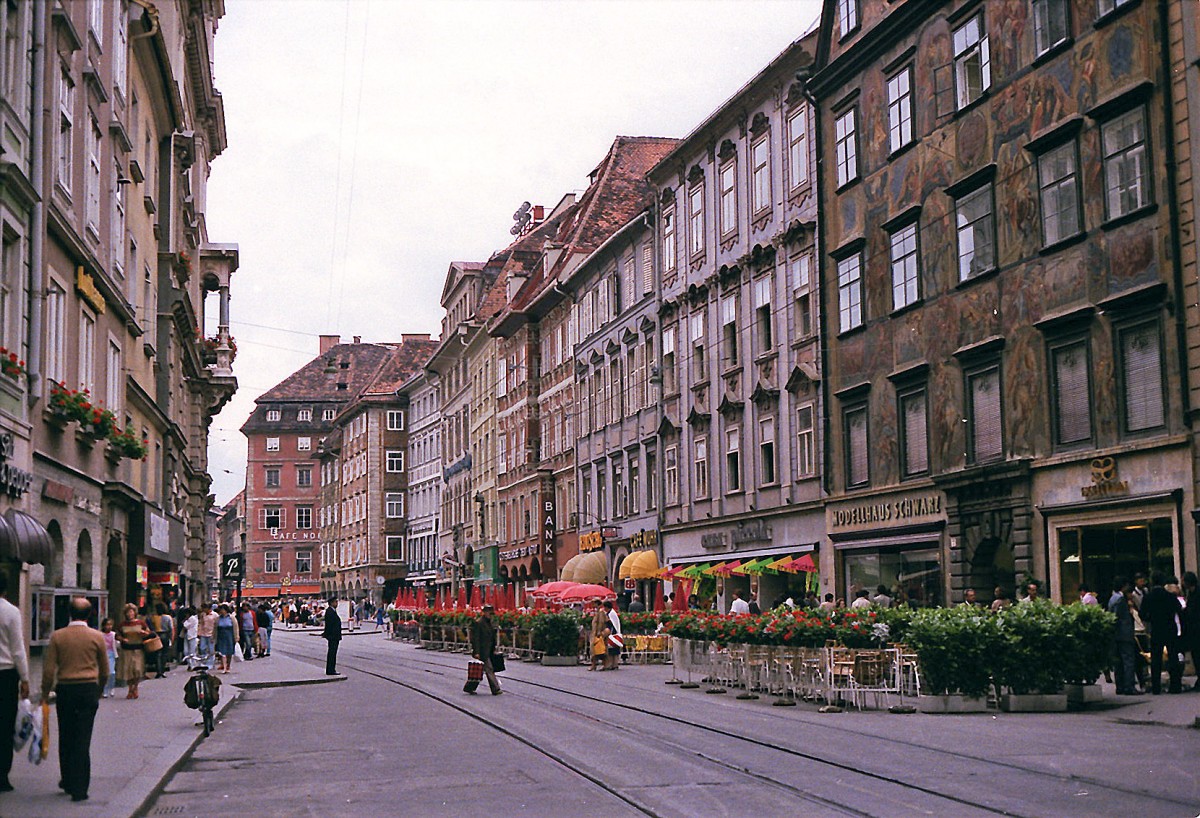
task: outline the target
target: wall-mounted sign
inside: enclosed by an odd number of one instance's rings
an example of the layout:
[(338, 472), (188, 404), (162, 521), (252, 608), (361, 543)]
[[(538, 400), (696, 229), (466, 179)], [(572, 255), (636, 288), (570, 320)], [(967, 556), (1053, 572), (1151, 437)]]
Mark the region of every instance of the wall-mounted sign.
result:
[(594, 531), (579, 535), (579, 550), (582, 552), (592, 551), (602, 549), (604, 544), (604, 537), (601, 531)]
[(83, 266), (78, 266), (76, 270), (75, 287), (80, 296), (98, 313), (105, 313), (106, 303), (103, 295), (97, 288), (91, 275), (85, 272)]
[(771, 527), (763, 520), (755, 520), (741, 523), (729, 533), (733, 543), (737, 544), (749, 542), (770, 541), (772, 537)]
[(0, 435), (0, 490), (14, 498), (22, 496), (29, 488), (33, 478), (31, 473), (17, 468), (8, 462), (14, 455), (14, 439), (11, 433), (6, 432)]
[(526, 556), (536, 556), (538, 553), (538, 546), (534, 545), (529, 545), (516, 548), (498, 551), (499, 560), (508, 560), (519, 559)]
[(630, 538), (630, 545), (633, 550), (652, 548), (656, 547), (658, 540), (658, 530), (641, 530), (632, 534)]
[(865, 504), (843, 508), (837, 508), (832, 511), (832, 525), (836, 527), (906, 520), (928, 516), (941, 515), (943, 508), (941, 494), (928, 494), (891, 501)]
[(701, 547), (708, 549), (726, 548), (727, 544), (727, 539), (725, 534), (721, 532), (715, 532), (701, 535)]
[(554, 552), (554, 537), (556, 528), (555, 521), (555, 500), (548, 496), (543, 502), (541, 517), (540, 537), (543, 555), (552, 556)]
[(1096, 499), (1111, 496), (1128, 494), (1130, 490), (1128, 481), (1118, 479), (1118, 468), (1115, 459), (1111, 457), (1102, 457), (1091, 460), (1091, 477), (1092, 483), (1081, 487), (1081, 495), (1088, 499)]

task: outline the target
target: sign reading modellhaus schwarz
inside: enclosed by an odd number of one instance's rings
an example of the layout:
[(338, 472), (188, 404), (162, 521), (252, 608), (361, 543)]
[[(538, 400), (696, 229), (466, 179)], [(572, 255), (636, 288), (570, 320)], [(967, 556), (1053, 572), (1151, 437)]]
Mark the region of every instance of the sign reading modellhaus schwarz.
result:
[(909, 497), (893, 501), (874, 503), (842, 509), (837, 509), (832, 512), (832, 522), (834, 526), (847, 526), (904, 520), (942, 514), (942, 497), (936, 493), (914, 497)]

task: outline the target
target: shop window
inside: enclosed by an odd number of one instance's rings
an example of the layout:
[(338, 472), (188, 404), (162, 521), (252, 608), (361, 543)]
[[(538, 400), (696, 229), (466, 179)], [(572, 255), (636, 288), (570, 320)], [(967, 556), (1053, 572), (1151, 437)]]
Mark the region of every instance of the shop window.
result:
[(1079, 600), (1079, 583), (1086, 583), (1106, 603), (1117, 577), (1129, 579), (1139, 572), (1152, 576), (1156, 574), (1176, 574), (1176, 551), (1175, 538), (1170, 516), (1146, 518), (1134, 518), (1091, 525), (1059, 527), (1056, 536), (1059, 591), (1063, 604)]
[(1157, 319), (1120, 328), (1118, 332), (1118, 337), (1122, 383), (1124, 426), (1126, 432), (1135, 433), (1156, 429), (1165, 425), (1164, 393), (1161, 340), (1159, 325)]
[(942, 586), (942, 570), (936, 542), (914, 548), (886, 547), (843, 553), (844, 597), (851, 600), (859, 589), (867, 589), (873, 593), (879, 585), (885, 586), (897, 605), (911, 605), (915, 607), (937, 607), (943, 605)]
[(1000, 459), (1003, 455), (1003, 447), (1000, 367), (996, 364), (968, 372), (966, 377), (970, 451), (970, 462), (978, 464)]

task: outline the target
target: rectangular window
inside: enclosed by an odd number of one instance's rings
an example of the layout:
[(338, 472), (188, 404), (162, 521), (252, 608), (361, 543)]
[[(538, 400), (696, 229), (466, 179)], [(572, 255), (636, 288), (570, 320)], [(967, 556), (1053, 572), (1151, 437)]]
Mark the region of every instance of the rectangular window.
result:
[(265, 486), (268, 488), (276, 488), (280, 486), (280, 479), (281, 471), (279, 467), (265, 467)]
[(1003, 445), (1000, 370), (998, 366), (994, 366), (967, 374), (967, 391), (969, 403), (969, 438), (971, 446), (971, 463), (984, 463), (1000, 459), (1003, 455)]
[(612, 504), (612, 515), (614, 519), (626, 516), (628, 512), (628, 496), (624, 478), (624, 466), (618, 462), (614, 462), (612, 466), (613, 483)]
[(297, 437), (297, 451), (311, 451), (311, 437)]
[(280, 449), (280, 438), (276, 437), (266, 437), (266, 451), (271, 452), (278, 452)]
[(280, 552), (276, 551), (269, 551), (264, 553), (264, 573), (271, 574), (278, 574), (280, 571)]
[(1079, 186), (1077, 180), (1076, 145), (1073, 141), (1051, 150), (1038, 158), (1038, 169), (1044, 246), (1049, 246), (1077, 234), (1080, 230), (1080, 213)]
[(312, 419), (312, 408), (300, 408), (297, 413), (297, 420), (301, 422), (310, 422)]
[(663, 394), (668, 395), (675, 393), (678, 387), (676, 365), (676, 330), (674, 326), (663, 328), (662, 343), (662, 378)]
[[(114, 163), (110, 177), (110, 222), (109, 245), (112, 255), (112, 265), (115, 275), (119, 278), (123, 278), (125, 274), (125, 260), (124, 256), (125, 240), (125, 193), (126, 185), (121, 183), (122, 172), (119, 164)], [(135, 265), (130, 271), (135, 274), (137, 270)]]
[(664, 485), (665, 503), (669, 506), (677, 505), (679, 501), (679, 487), (677, 453), (677, 447), (671, 446), (664, 449)]
[(335, 409), (327, 408), (322, 410), (322, 420), (327, 422), (334, 420), (336, 413)]
[(722, 335), (724, 358), (725, 367), (732, 367), (738, 365), (738, 338), (737, 315), (737, 295), (729, 295), (722, 299), (721, 304)]
[(769, 152), (770, 144), (769, 137), (765, 136), (751, 146), (752, 175), (751, 177), (752, 211), (755, 215), (769, 208), (771, 204), (771, 185), (769, 161)]
[(754, 283), (754, 291), (756, 324), (758, 340), (758, 352), (761, 354), (769, 352), (774, 346), (771, 296), (773, 289), (773, 275), (768, 275)]
[(390, 562), (398, 562), (403, 560), (403, 554), (404, 536), (386, 536), (386, 560)]
[(838, 188), (857, 178), (858, 174), (856, 152), (856, 108), (852, 108), (835, 119), (835, 152)]
[(736, 428), (726, 429), (726, 464), (727, 492), (741, 491), (740, 429)]
[(993, 215), (993, 189), (990, 183), (956, 199), (957, 240), (960, 280), (966, 280), (995, 268), (995, 231)]
[(81, 311), (79, 346), (78, 375), (81, 390), (85, 389), (91, 392), (95, 392), (95, 333), (96, 323), (95, 318), (86, 309)]
[(912, 119), (913, 114), (911, 81), (912, 71), (911, 67), (906, 67), (888, 79), (887, 84), (888, 99), (889, 141), (890, 151), (894, 153), (911, 142), (913, 138)]
[(641, 506), (641, 493), (640, 462), (636, 453), (632, 453), (628, 456), (629, 466), (629, 483), (628, 500), (629, 512), (633, 514), (639, 514)]
[(387, 429), (390, 431), (400, 431), (404, 429), (404, 412), (401, 410), (388, 410), (387, 415)]
[(1036, 54), (1042, 55), (1066, 40), (1069, 36), (1068, 4), (1067, 0), (1033, 0), (1034, 33)]
[(260, 529), (266, 530), (283, 528), (284, 523), (284, 518), (283, 509), (278, 506), (266, 506), (260, 509)]
[(759, 421), (760, 478), (761, 485), (768, 485), (773, 484), (777, 481), (776, 468), (775, 443), (775, 418), (765, 418)]
[(116, 342), (110, 339), (108, 345), (107, 368), (107, 388), (106, 392), (107, 408), (116, 414), (121, 414), (124, 398), (125, 375), (121, 348)]
[(46, 374), (49, 380), (65, 385), (66, 375), (65, 371), (66, 327), (66, 295), (64, 289), (52, 280), (48, 286), (46, 296)]
[(85, 185), (86, 228), (97, 241), (100, 236), (101, 160), (101, 145), (102, 135), (99, 125), (94, 117), (89, 117), (90, 126), (87, 131), (86, 156), (87, 163)]
[(385, 506), (386, 518), (391, 519), (402, 518), (404, 515), (404, 494), (396, 492), (389, 492), (385, 494)]
[(119, 2), (114, 13), (115, 23), (115, 34), (113, 60), (114, 72), (114, 85), (123, 97), (127, 95), (127, 65), (128, 61), (127, 38), (127, 9), (124, 2)]
[(1126, 215), (1150, 204), (1151, 200), (1148, 168), (1144, 108), (1138, 107), (1102, 125), (1101, 132), (1104, 161), (1104, 171), (1107, 218), (1113, 219)]
[(269, 422), (276, 422), (280, 421), (281, 417), (281, 411), (277, 409), (269, 409), (266, 414), (266, 420)]
[(865, 403), (845, 409), (843, 417), (846, 451), (846, 482), (847, 488), (866, 485), (869, 479), (868, 425), (867, 410)]
[(844, 37), (858, 28), (858, 0), (837, 0), (837, 9), (839, 29), (839, 37)]
[(954, 72), (957, 106), (961, 109), (978, 99), (990, 86), (990, 59), (988, 41), (982, 14), (977, 14), (953, 32)]
[(811, 274), (812, 260), (811, 255), (805, 254), (791, 260), (789, 265), (791, 283), (794, 293), (795, 330), (797, 338), (805, 338), (813, 334), (815, 330), (811, 284), (812, 278)]
[(665, 271), (674, 271), (676, 263), (676, 227), (674, 206), (663, 210), (661, 227), (662, 243), (662, 251), (663, 267)]
[(689, 190), (689, 249), (690, 255), (695, 256), (702, 253), (704, 249), (704, 184), (699, 184)]
[(694, 444), (696, 494), (697, 498), (707, 498), (709, 494), (709, 483), (707, 449), (707, 439), (702, 437), (695, 439)]
[(70, 76), (69, 69), (64, 67), (59, 75), (58, 93), (59, 107), (59, 122), (57, 146), (57, 174), (56, 179), (59, 185), (69, 194), (72, 190), (74, 149), (73, 138), (73, 126), (75, 103), (75, 86)]
[(787, 123), (789, 144), (788, 149), (788, 162), (790, 189), (794, 191), (807, 184), (809, 180), (807, 130), (807, 109), (802, 105), (789, 116)]
[(797, 464), (796, 475), (798, 479), (812, 477), (815, 473), (816, 452), (814, 404), (808, 404), (797, 408)]
[(312, 551), (296, 551), (296, 574), (304, 575), (312, 573)]
[(399, 450), (388, 450), (386, 453), (386, 471), (389, 473), (396, 473), (403, 472), (404, 468), (404, 452)]
[(1098, 10), (1101, 16), (1108, 14), (1119, 8), (1135, 1), (1136, 0), (1099, 0)]
[(861, 253), (855, 253), (837, 262), (838, 279), (840, 331), (845, 332), (861, 326), (863, 322), (861, 279)]
[(917, 241), (917, 224), (914, 222), (898, 229), (890, 235), (890, 248), (893, 296), (893, 309), (900, 309), (917, 301), (919, 297)]
[(720, 230), (722, 237), (736, 232), (737, 224), (736, 162), (730, 161), (720, 168), (718, 179), (720, 191)]
[(1090, 382), (1090, 365), (1086, 340), (1079, 340), (1052, 347), (1050, 351), (1051, 362), (1052, 390), (1055, 412), (1055, 442), (1061, 446), (1090, 440), (1092, 436)]
[(647, 242), (641, 246), (641, 281), (642, 287), (641, 291), (642, 295), (649, 294), (653, 288), (653, 249), (651, 243)]
[(1129, 432), (1140, 432), (1160, 427), (1165, 424), (1162, 360), (1160, 330), (1156, 320), (1124, 328), (1118, 332), (1124, 398), (1125, 430)]
[(657, 459), (655, 451), (647, 450), (646, 455), (646, 470), (647, 478), (645, 482), (645, 507), (648, 512), (657, 509), (657, 489), (655, 483)]
[(308, 530), (312, 528), (312, 506), (297, 506), (295, 510), (296, 512), (296, 528), (300, 530)]
[(296, 483), (297, 487), (311, 487), (312, 483), (312, 471), (311, 467), (300, 467), (298, 466), (296, 470)]
[(901, 450), (903, 459), (902, 466), (904, 477), (927, 473), (929, 469), (928, 454), (927, 411), (927, 398), (924, 388), (903, 393), (899, 397), (899, 408), (901, 420)]
[(705, 357), (705, 314), (701, 311), (692, 314), (690, 318), (691, 324), (692, 352), (692, 369), (693, 381), (697, 383), (708, 381)]
[(497, 373), (497, 389), (496, 391), (497, 397), (505, 397), (507, 394), (507, 384), (508, 376), (507, 359), (502, 357), (498, 360)]

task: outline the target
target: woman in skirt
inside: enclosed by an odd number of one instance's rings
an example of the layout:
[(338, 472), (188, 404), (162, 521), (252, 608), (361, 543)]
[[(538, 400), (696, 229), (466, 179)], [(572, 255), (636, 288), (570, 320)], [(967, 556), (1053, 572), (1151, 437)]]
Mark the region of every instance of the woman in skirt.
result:
[(130, 602), (123, 609), (124, 617), (117, 632), (117, 641), (120, 646), (117, 664), (117, 677), (127, 684), (127, 699), (138, 699), (138, 687), (145, 673), (145, 660), (143, 644), (152, 632), (145, 622), (138, 617), (137, 607)]

